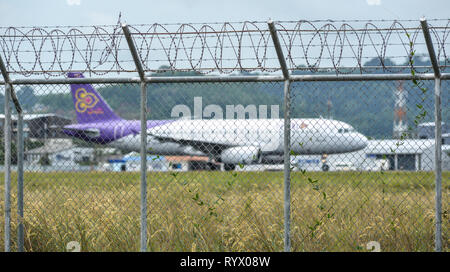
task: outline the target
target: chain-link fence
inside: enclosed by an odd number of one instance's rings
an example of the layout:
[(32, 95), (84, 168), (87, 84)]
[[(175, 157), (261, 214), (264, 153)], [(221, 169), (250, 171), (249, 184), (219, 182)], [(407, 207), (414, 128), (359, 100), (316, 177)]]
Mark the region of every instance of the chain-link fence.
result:
[[(251, 22), (216, 24), (109, 26), (78, 28), (4, 28), (0, 38), (0, 67), (5, 80), (0, 84), (3, 134), (1, 164), (5, 179), (0, 186), (2, 218), (1, 241), (6, 251), (308, 251), (449, 251), (448, 206), (450, 158), (448, 78), (448, 20), (432, 20), (432, 26), (415, 21), (291, 22)], [(114, 77), (118, 74), (134, 73), (140, 77)]]

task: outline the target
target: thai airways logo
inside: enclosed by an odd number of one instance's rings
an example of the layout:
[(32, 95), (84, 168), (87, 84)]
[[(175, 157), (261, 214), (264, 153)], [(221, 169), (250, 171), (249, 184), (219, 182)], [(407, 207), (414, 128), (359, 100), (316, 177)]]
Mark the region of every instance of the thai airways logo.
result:
[(84, 88), (80, 88), (76, 90), (75, 95), (76, 100), (75, 107), (77, 112), (82, 113), (86, 112), (86, 110), (88, 114), (102, 114), (103, 110), (100, 108), (94, 108), (99, 101), (99, 100), (95, 94), (87, 92)]

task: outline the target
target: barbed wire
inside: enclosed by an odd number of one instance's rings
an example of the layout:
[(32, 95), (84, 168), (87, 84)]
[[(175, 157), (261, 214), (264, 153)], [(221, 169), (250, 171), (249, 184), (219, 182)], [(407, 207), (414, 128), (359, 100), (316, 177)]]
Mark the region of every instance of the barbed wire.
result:
[[(426, 49), (419, 22), (414, 20), (393, 21), (383, 20), (364, 21), (360, 20), (323, 20), (303, 21), (281, 21), (276, 23), (279, 37), (290, 70), (299, 70), (313, 72), (331, 70), (338, 74), (359, 73), (373, 73), (379, 70), (391, 72), (404, 72), (417, 62), (417, 72), (427, 72), (431, 70), (426, 58)], [(213, 73), (228, 74), (239, 72), (257, 72), (272, 73), (280, 70), (270, 34), (266, 22), (213, 23), (130, 25), (129, 27), (145, 71), (149, 73), (172, 71), (190, 71), (205, 74)], [(122, 73), (135, 72), (134, 65), (124, 36), (119, 18), (117, 25), (65, 27), (0, 27), (0, 53), (10, 73), (24, 76), (41, 75), (48, 77), (65, 75), (69, 71), (82, 71), (98, 76), (113, 72)], [(430, 30), (442, 71), (445, 72), (449, 64), (449, 50), (450, 19), (430, 19)], [(413, 56), (416, 61), (411, 62)]]

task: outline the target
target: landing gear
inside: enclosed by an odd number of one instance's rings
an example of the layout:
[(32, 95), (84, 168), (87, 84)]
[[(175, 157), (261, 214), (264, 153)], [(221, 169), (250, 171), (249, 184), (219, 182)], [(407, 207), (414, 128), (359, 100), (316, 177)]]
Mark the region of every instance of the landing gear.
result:
[(231, 171), (235, 170), (236, 166), (235, 164), (224, 164), (224, 170), (227, 171)]
[(328, 155), (326, 154), (322, 154), (321, 158), (322, 164), (322, 171), (326, 172), (329, 171), (329, 165), (327, 163), (327, 159)]
[(207, 162), (207, 169), (205, 170), (215, 171), (220, 170), (220, 164), (213, 163), (209, 162), (208, 164)]

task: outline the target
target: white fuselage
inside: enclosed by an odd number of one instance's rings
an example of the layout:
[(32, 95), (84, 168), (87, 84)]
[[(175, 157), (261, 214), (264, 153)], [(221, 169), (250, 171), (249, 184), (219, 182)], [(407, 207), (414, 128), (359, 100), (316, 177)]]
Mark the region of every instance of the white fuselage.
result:
[[(148, 129), (147, 145), (148, 153), (162, 155), (208, 155), (195, 145), (215, 145), (235, 147), (239, 146), (246, 147), (257, 147), (263, 155), (282, 155), (284, 148), (284, 119), (241, 119), (223, 120), (211, 119), (209, 120), (178, 120)], [(290, 132), (291, 138), (291, 150), (296, 154), (327, 154), (351, 152), (364, 148), (367, 144), (367, 138), (356, 131), (349, 125), (341, 121), (322, 119), (292, 119)], [(110, 146), (125, 150), (140, 151), (140, 134), (126, 136), (110, 143)], [(161, 139), (171, 139), (171, 141), (161, 141)]]

